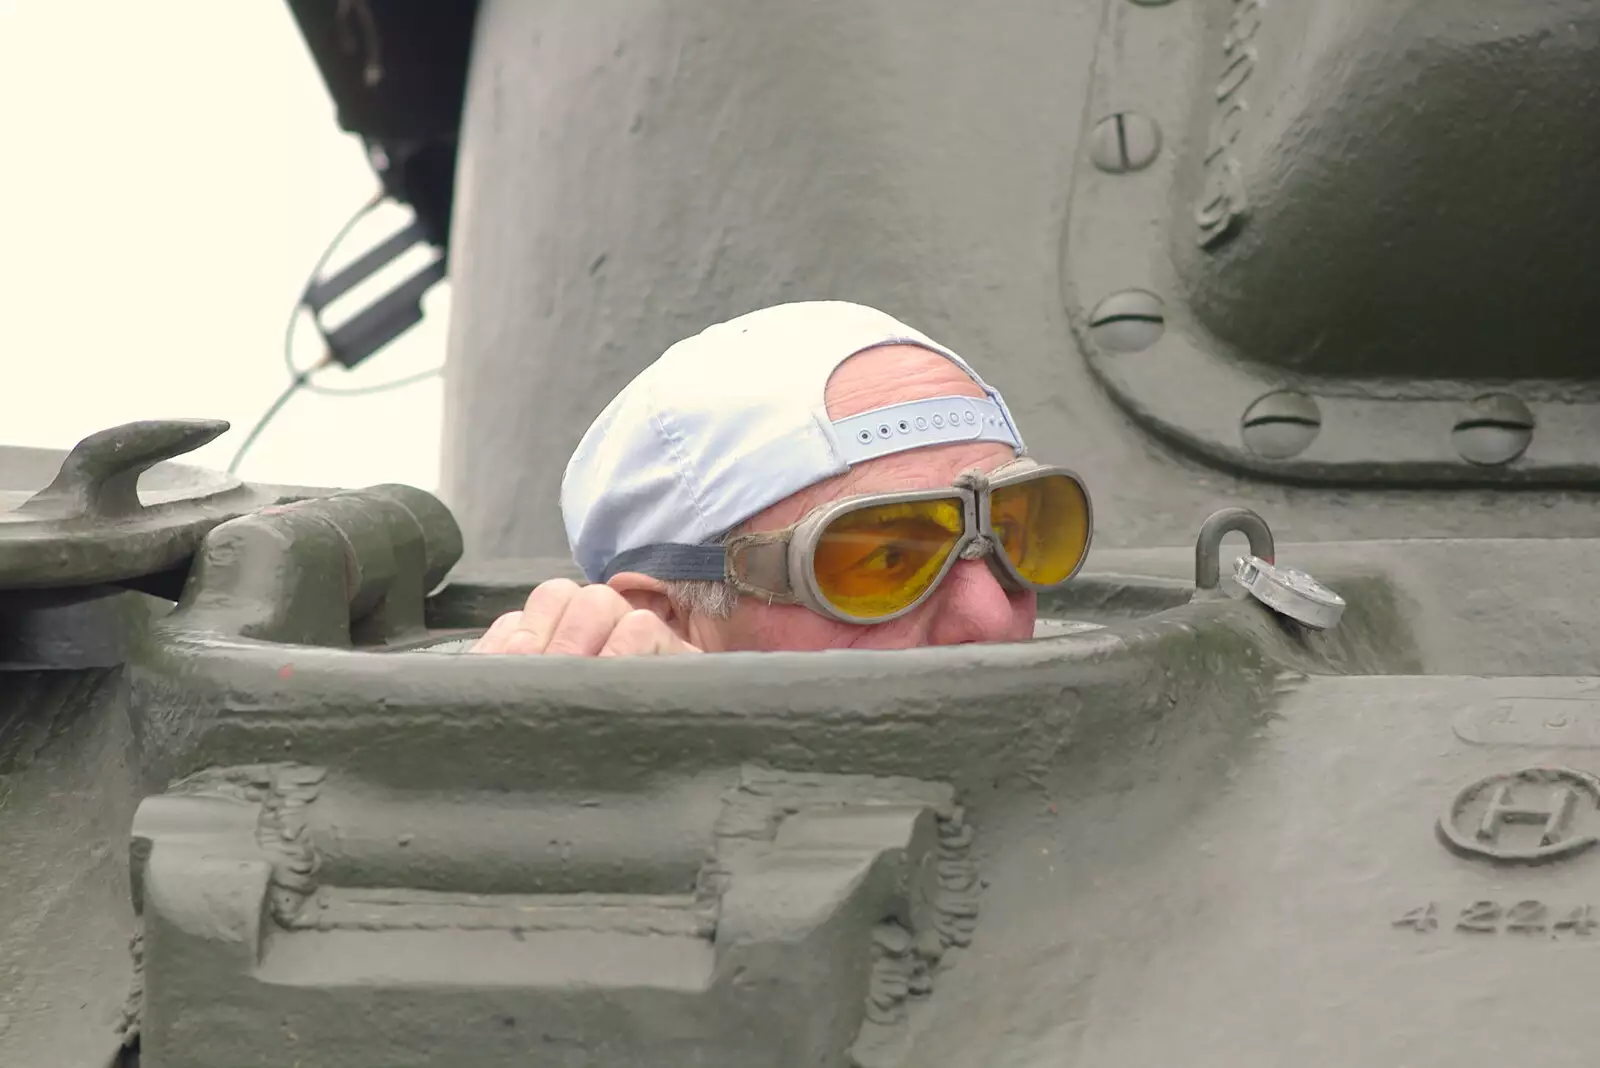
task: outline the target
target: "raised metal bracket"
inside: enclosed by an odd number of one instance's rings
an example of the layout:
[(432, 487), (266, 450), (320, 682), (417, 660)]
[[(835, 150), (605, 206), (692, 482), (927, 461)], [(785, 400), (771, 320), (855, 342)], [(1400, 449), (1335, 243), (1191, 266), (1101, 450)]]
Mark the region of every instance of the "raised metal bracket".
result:
[(81, 518), (118, 519), (134, 515), (142, 509), (137, 490), (140, 475), (158, 463), (196, 450), (229, 429), (230, 424), (223, 420), (152, 420), (129, 423), (92, 434), (80, 441), (68, 454), (53, 481), (16, 509), (35, 518), (58, 520)]
[(225, 521), (269, 505), (330, 492), (306, 487), (246, 485), (232, 476), (173, 461), (215, 439), (230, 426), (220, 419), (135, 421), (91, 434), (55, 461), (53, 481), (36, 491), (49, 468), (34, 464), (19, 483), (8, 481), (19, 472), (0, 467), (0, 590), (85, 588), (101, 584), (123, 585), (174, 601), (180, 594), (193, 553), (208, 531)]
[[(1461, 226), (1455, 220), (1483, 215), (1482, 204), (1455, 178), (1462, 123), (1442, 118), (1438, 107), (1379, 105), (1417, 90), (1405, 77), (1376, 77), (1361, 108), (1306, 92), (1307, 78), (1341, 47), (1363, 52), (1379, 39), (1423, 67), (1493, 54), (1508, 70), (1571, 10), (1585, 5), (1526, 5), (1522, 31), (1477, 25), (1461, 5), (1443, 5), (1440, 21), (1387, 27), (1381, 5), (1365, 5), (1334, 29), (1313, 13), (1329, 5), (1249, 0), (1157, 4), (1108, 0), (1095, 49), (1086, 114), (1090, 132), (1080, 140), (1063, 234), (1061, 277), (1066, 308), (1087, 367), (1129, 419), (1164, 446), (1221, 469), (1295, 485), (1600, 488), (1600, 385), (1585, 347), (1567, 340), (1587, 331), (1579, 290), (1597, 259), (1592, 221), (1569, 200), (1592, 183), (1593, 157), (1558, 148), (1583, 112), (1530, 87), (1546, 117), (1535, 127), (1516, 118), (1523, 101), (1486, 77), (1464, 79), (1457, 106), (1496, 136), (1496, 158), (1520, 162), (1494, 180), (1493, 225)], [(1405, 191), (1406, 206), (1367, 207), (1372, 183)], [(1310, 260), (1299, 246), (1310, 232), (1349, 237), (1322, 243)], [(1441, 242), (1466, 252), (1458, 269), (1438, 267)], [(1370, 233), (1388, 233), (1380, 267), (1370, 258)], [(1348, 224), (1334, 223), (1336, 202), (1354, 213)], [(1350, 314), (1358, 307), (1383, 307), (1385, 316)], [(1439, 299), (1441, 276), (1455, 299)]]

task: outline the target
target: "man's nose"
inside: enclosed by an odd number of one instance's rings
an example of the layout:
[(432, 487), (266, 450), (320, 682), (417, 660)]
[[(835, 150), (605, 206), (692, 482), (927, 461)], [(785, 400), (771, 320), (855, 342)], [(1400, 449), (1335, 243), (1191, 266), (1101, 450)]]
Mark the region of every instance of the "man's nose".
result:
[(1027, 613), (1009, 597), (983, 560), (966, 560), (957, 562), (946, 576), (938, 595), (940, 599), (929, 634), (929, 643), (935, 645), (1024, 639), (1031, 620), (1021, 619)]

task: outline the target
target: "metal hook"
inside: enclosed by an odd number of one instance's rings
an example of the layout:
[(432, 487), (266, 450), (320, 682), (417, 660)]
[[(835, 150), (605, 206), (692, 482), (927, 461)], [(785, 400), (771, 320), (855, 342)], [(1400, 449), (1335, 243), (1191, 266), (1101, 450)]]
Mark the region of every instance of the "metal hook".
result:
[(1235, 507), (1219, 510), (1208, 517), (1203, 523), (1195, 544), (1195, 589), (1200, 590), (1214, 590), (1220, 587), (1220, 547), (1222, 538), (1229, 532), (1241, 532), (1247, 537), (1251, 553), (1267, 563), (1275, 563), (1275, 543), (1270, 529), (1264, 519), (1249, 509)]
[(87, 518), (113, 519), (133, 516), (142, 510), (136, 488), (141, 475), (156, 464), (193, 451), (226, 431), (230, 423), (220, 420), (154, 420), (129, 423), (93, 434), (80, 441), (64, 460), (55, 479), (16, 510), (54, 519)]

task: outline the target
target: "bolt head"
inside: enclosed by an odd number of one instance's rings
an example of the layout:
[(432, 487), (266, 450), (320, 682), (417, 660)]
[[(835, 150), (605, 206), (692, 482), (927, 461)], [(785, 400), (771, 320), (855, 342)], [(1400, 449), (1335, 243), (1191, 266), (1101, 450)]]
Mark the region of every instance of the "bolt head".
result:
[(1321, 423), (1320, 409), (1312, 397), (1296, 391), (1280, 390), (1262, 396), (1248, 407), (1241, 419), (1241, 439), (1247, 449), (1265, 459), (1288, 459), (1304, 451), (1315, 439), (1320, 431)]
[(1520, 457), (1530, 444), (1535, 421), (1526, 404), (1512, 394), (1494, 393), (1483, 395), (1473, 400), (1458, 419), (1452, 432), (1452, 443), (1461, 457), (1469, 463), (1480, 466), (1497, 466), (1509, 463)]
[(1136, 112), (1121, 112), (1102, 118), (1090, 133), (1090, 157), (1097, 168), (1108, 173), (1127, 173), (1141, 170), (1150, 165), (1159, 154), (1161, 143), (1160, 130), (1151, 118)]
[(1143, 350), (1155, 344), (1164, 332), (1164, 314), (1161, 300), (1153, 294), (1140, 290), (1127, 290), (1107, 296), (1091, 313), (1089, 320), (1090, 337), (1098, 347), (1109, 352), (1131, 352)]

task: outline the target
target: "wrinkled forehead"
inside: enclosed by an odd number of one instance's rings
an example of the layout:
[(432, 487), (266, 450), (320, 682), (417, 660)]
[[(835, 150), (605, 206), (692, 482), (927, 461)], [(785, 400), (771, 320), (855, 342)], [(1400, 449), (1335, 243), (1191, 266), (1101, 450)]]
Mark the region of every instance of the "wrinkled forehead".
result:
[(826, 379), (825, 402), (828, 418), (837, 420), (896, 404), (943, 396), (985, 397), (985, 391), (969, 370), (939, 351), (913, 343), (893, 343), (867, 348), (843, 359)]

